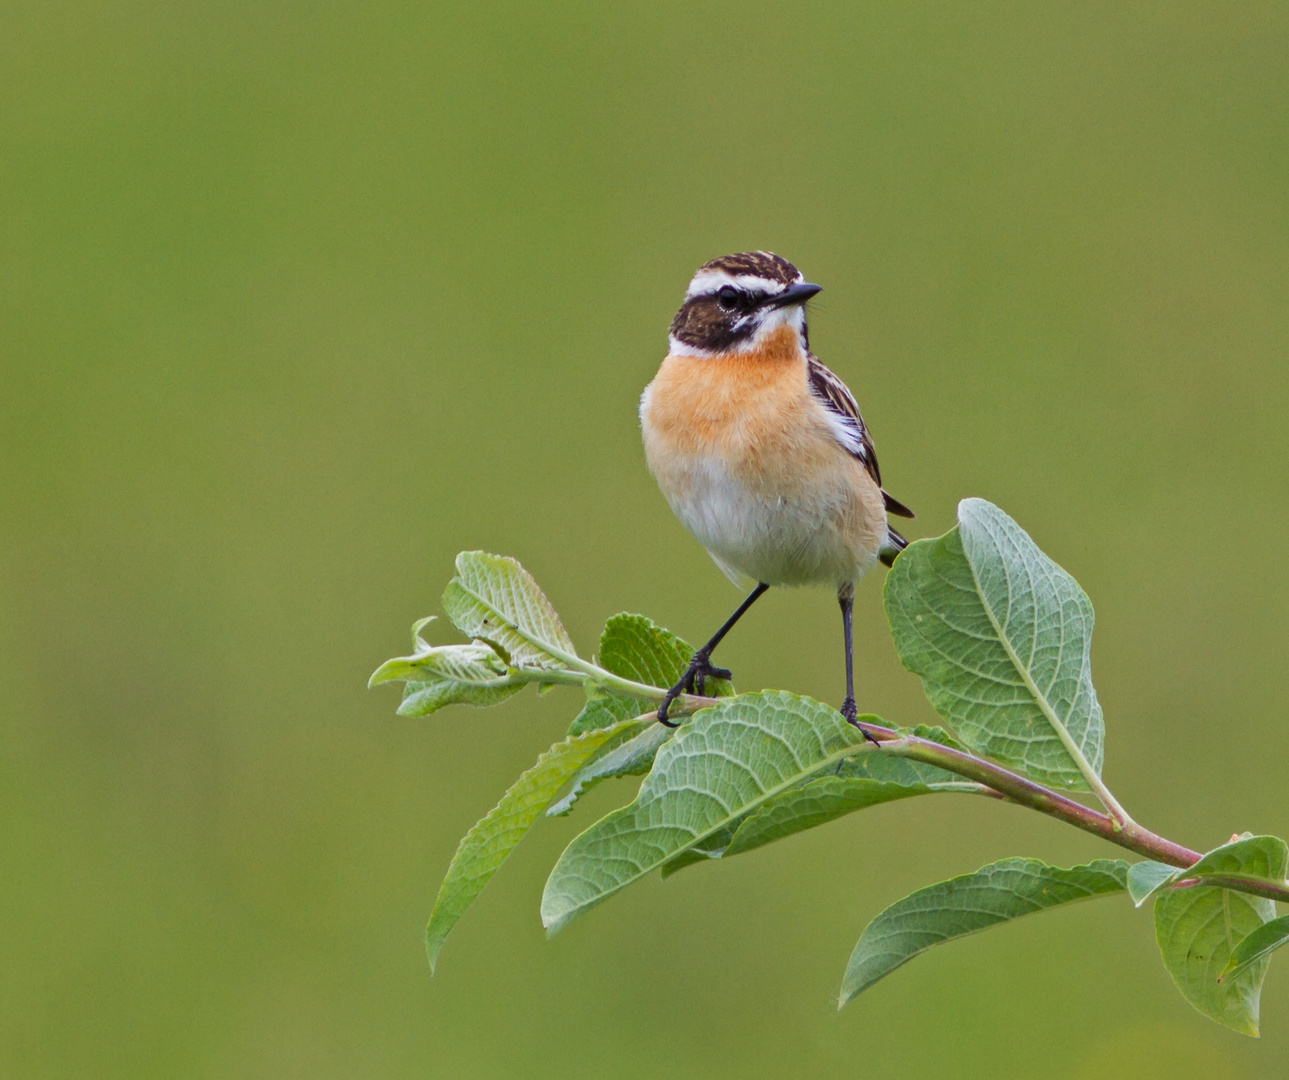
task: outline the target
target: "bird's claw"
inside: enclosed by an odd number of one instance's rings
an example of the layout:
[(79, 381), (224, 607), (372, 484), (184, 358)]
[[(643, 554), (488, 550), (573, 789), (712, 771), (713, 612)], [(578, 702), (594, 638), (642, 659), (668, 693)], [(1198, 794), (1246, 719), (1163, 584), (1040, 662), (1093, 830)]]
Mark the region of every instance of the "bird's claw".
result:
[(680, 680), (669, 689), (657, 714), (657, 720), (667, 726), (674, 727), (679, 726), (668, 719), (668, 712), (674, 701), (684, 693), (695, 693), (702, 696), (705, 689), (705, 679), (712, 678), (730, 680), (733, 674), (728, 669), (713, 667), (707, 655), (699, 651), (693, 656)]
[(705, 663), (702, 668), (694, 672), (691, 682), (692, 691), (700, 696), (704, 695), (708, 678), (727, 680), (732, 680), (732, 674), (729, 669), (717, 668)]
[(845, 720), (863, 734), (866, 740), (880, 747), (880, 742), (857, 721), (857, 708), (853, 697), (847, 696), (842, 705), (840, 711)]

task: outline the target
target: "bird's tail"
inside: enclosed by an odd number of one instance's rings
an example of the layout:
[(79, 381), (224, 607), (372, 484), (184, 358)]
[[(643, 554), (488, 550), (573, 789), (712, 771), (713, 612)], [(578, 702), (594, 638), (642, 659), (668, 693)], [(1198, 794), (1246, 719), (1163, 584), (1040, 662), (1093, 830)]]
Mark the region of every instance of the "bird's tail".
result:
[(892, 566), (897, 555), (909, 545), (907, 539), (894, 529), (888, 527), (887, 543), (879, 550), (879, 560), (888, 567)]

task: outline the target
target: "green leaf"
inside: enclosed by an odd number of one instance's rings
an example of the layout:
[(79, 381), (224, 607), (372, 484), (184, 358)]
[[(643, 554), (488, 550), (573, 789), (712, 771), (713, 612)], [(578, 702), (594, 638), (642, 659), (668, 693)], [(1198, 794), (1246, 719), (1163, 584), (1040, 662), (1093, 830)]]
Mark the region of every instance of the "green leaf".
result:
[(1127, 888), (1135, 907), (1141, 907), (1144, 902), (1160, 888), (1174, 879), (1179, 871), (1177, 867), (1155, 861), (1145, 860), (1131, 865), (1128, 873)]
[(1245, 938), (1268, 922), (1275, 914), (1273, 901), (1214, 887), (1196, 886), (1162, 892), (1155, 901), (1156, 938), (1164, 963), (1180, 992), (1196, 1009), (1232, 1030), (1255, 1037), (1259, 1034), (1260, 991), (1270, 956), (1255, 957), (1240, 976), (1217, 982), (1234, 951)]
[(1289, 860), (1289, 849), (1280, 838), (1243, 833), (1208, 853), (1190, 867), (1182, 868), (1150, 861), (1133, 864), (1129, 874), (1128, 887), (1135, 906), (1139, 907), (1160, 889), (1184, 879), (1207, 877), (1221, 877), (1226, 882), (1247, 881), (1251, 884), (1270, 883), (1284, 886), (1283, 873), (1276, 877), (1276, 869), (1284, 867)]
[(937, 539), (917, 541), (903, 552), (886, 578), (884, 601), (895, 644), (904, 665), (919, 676), (932, 705), (966, 747), (1018, 769), (1037, 781), (1067, 789), (1088, 789), (1089, 773), (1100, 774), (1104, 726), (1089, 672), (1093, 611), (1089, 600), (1071, 576), (1039, 550), (1027, 534), (1000, 509), (981, 499), (966, 499), (958, 507), (959, 526)]
[(688, 865), (742, 853), (874, 805), (933, 792), (933, 788), (919, 783), (903, 784), (834, 775), (808, 781), (767, 801), (757, 810), (745, 815), (663, 866), (661, 875), (665, 878)]
[(618, 733), (613, 727), (566, 739), (542, 754), (505, 794), (497, 806), (471, 829), (458, 846), (441, 887), (426, 930), (426, 947), (432, 972), (445, 938), (559, 789), (580, 766), (607, 741)]
[(569, 813), (577, 799), (601, 780), (631, 775), (642, 775), (648, 771), (659, 748), (674, 735), (675, 730), (648, 718), (622, 725), (622, 735), (606, 744), (576, 775), (568, 792), (546, 810), (547, 816), (563, 816)]
[(648, 710), (648, 706), (637, 699), (623, 695), (609, 693), (603, 690), (590, 679), (584, 685), (588, 700), (567, 729), (570, 736), (612, 725), (621, 721), (639, 716)]
[(412, 655), (388, 660), (378, 668), (369, 681), (369, 687), (388, 681), (402, 681), (406, 683), (403, 700), (397, 712), (403, 716), (427, 715), (449, 704), (462, 703), (478, 707), (494, 705), (518, 692), (528, 680), (507, 666), (491, 646), (481, 641), (465, 644), (431, 647), (417, 639), (423, 650)]
[[(924, 784), (901, 784), (868, 779), (834, 776), (819, 778), (768, 801), (740, 823), (722, 857), (739, 854), (860, 810), (883, 803), (931, 793), (938, 789)], [(867, 756), (878, 757), (880, 751)]]
[[(667, 688), (674, 684), (685, 671), (694, 652), (693, 647), (672, 632), (659, 626), (642, 614), (619, 613), (607, 621), (599, 643), (599, 664), (617, 675), (652, 686)], [(715, 681), (729, 687), (723, 679)], [(709, 696), (718, 696), (709, 688)]]
[(1034, 859), (1010, 858), (985, 866), (976, 872), (942, 882), (913, 893), (884, 910), (864, 930), (850, 958), (843, 981), (839, 1007), (912, 958), (934, 946), (1037, 911), (1123, 890), (1129, 864), (1118, 860), (1099, 860), (1065, 870)]
[(1289, 864), (1289, 846), (1280, 838), (1272, 836), (1255, 836), (1245, 833), (1205, 854), (1199, 861), (1190, 867), (1176, 872), (1178, 879), (1205, 876), (1212, 876), (1238, 880), (1246, 879), (1252, 882), (1270, 882), (1284, 886)]
[(1253, 964), (1289, 942), (1289, 914), (1272, 920), (1253, 930), (1232, 950), (1230, 958), (1218, 979), (1219, 983), (1232, 978), (1237, 978), (1250, 968)]
[(739, 818), (697, 844), (664, 863), (660, 869), (660, 875), (664, 880), (685, 867), (721, 858), (733, 837), (735, 831), (744, 818)]
[[(1268, 951), (1250, 957), (1241, 974), (1232, 977), (1222, 975), (1242, 942), (1276, 917), (1273, 901), (1214, 886), (1178, 884), (1157, 894), (1154, 910), (1156, 937), (1164, 963), (1180, 992), (1196, 1009), (1232, 1030), (1255, 1037), (1259, 1034), (1260, 992), (1270, 958)], [(1183, 880), (1210, 875), (1226, 878), (1284, 881), (1289, 862), (1289, 853), (1283, 841), (1273, 837), (1244, 837), (1208, 852), (1198, 864), (1179, 872)]]
[[(607, 621), (600, 640), (598, 662), (604, 669), (619, 677), (667, 690), (682, 677), (695, 650), (681, 638), (641, 614), (619, 613)], [(588, 704), (570, 725), (569, 733), (573, 734), (640, 714), (643, 710), (638, 699), (602, 691), (592, 683), (587, 683)], [(726, 680), (707, 680), (704, 691), (707, 696), (724, 697), (734, 694), (733, 684)]]
[[(664, 878), (687, 865), (741, 853), (867, 807), (912, 796), (940, 792), (980, 792), (982, 788), (940, 768), (878, 751), (845, 759), (837, 766), (835, 775), (812, 779), (764, 803), (761, 807), (662, 867)], [(920, 726), (910, 733), (948, 745), (956, 745), (943, 729)]]
[(809, 699), (776, 690), (740, 696), (699, 712), (660, 751), (633, 804), (607, 815), (575, 839), (560, 857), (547, 882), (541, 908), (543, 925), (553, 934), (579, 914), (716, 833), (735, 820), (817, 772), (859, 751), (864, 737), (833, 709)]
[(504, 649), (513, 667), (560, 668), (576, 660), (576, 650), (553, 608), (530, 574), (514, 559), (476, 551), (459, 553), (456, 560), (456, 575), (446, 587), (442, 601), (445, 611), (460, 631), (468, 636), (494, 643)]

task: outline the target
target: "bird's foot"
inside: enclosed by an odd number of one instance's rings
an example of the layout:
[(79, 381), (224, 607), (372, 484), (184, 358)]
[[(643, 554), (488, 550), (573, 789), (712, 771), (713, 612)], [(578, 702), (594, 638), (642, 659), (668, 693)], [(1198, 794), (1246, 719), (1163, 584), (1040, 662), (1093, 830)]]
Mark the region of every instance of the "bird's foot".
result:
[(680, 680), (669, 689), (657, 714), (658, 721), (669, 727), (679, 726), (668, 719), (668, 711), (676, 699), (683, 693), (692, 693), (703, 694), (706, 678), (731, 679), (732, 675), (729, 670), (712, 666), (708, 655), (701, 650), (693, 656)]
[(848, 695), (841, 706), (840, 712), (847, 722), (853, 726), (863, 734), (866, 740), (880, 747), (880, 742), (857, 721), (857, 708), (853, 696)]

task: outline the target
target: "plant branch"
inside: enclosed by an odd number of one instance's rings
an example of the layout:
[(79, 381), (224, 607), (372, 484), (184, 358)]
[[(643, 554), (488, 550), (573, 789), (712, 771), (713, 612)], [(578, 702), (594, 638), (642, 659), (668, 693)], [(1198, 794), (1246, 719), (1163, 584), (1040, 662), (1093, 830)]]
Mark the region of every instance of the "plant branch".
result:
[[(1121, 824), (1110, 817), (996, 764), (935, 742), (866, 723), (863, 728), (881, 743), (881, 751), (936, 766), (987, 786), (1014, 802), (1058, 819), (1136, 853), (1170, 865), (1186, 868), (1199, 861), (1201, 854), (1156, 834), (1131, 820)], [(1289, 903), (1289, 886), (1264, 881), (1205, 877), (1202, 882)], [(1201, 879), (1189, 879), (1176, 887), (1198, 884)]]
[(1289, 885), (1281, 884), (1263, 879), (1240, 876), (1205, 876), (1183, 879), (1165, 888), (1172, 889), (1192, 888), (1200, 886), (1215, 887), (1251, 894), (1282, 902), (1289, 903)]
[[(996, 796), (1051, 816), (1135, 853), (1182, 869), (1198, 863), (1202, 854), (1150, 831), (1125, 814), (1123, 821), (1089, 807), (993, 762), (930, 740), (865, 722), (858, 726), (880, 744), (881, 751), (941, 768), (983, 786), (981, 793)], [(1172, 888), (1189, 887), (1204, 883), (1289, 903), (1289, 884), (1246, 879), (1205, 877), (1177, 882)], [(722, 700), (685, 694), (675, 702), (675, 711), (688, 714), (718, 703)], [(659, 701), (665, 691), (609, 676), (631, 696)], [(856, 754), (879, 749), (871, 744), (854, 748)], [(641, 722), (654, 718), (653, 712), (640, 715)]]
[(1132, 821), (1121, 825), (1109, 816), (994, 763), (932, 741), (865, 723), (864, 728), (878, 740), (885, 752), (934, 765), (995, 789), (1015, 802), (1059, 819), (1135, 852), (1174, 866), (1187, 867), (1198, 861), (1201, 854), (1158, 836)]
[[(591, 681), (608, 691), (646, 701), (653, 701), (661, 704), (667, 694), (667, 690), (618, 676), (594, 663), (569, 654), (559, 653), (558, 658), (564, 661), (571, 670), (566, 681), (580, 683)], [(691, 714), (699, 709), (718, 704), (720, 699), (694, 694), (682, 694), (674, 700), (669, 712), (675, 714)]]

